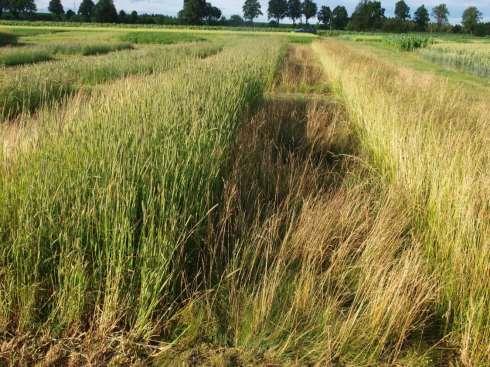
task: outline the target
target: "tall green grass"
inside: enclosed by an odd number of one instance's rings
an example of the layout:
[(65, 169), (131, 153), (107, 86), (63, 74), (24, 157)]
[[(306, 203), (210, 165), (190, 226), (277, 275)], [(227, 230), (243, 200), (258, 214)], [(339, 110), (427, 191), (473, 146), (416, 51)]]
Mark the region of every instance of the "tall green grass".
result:
[(167, 32), (151, 32), (147, 31), (141, 32), (131, 32), (123, 35), (121, 38), (124, 41), (140, 44), (172, 44), (194, 42), (201, 42), (206, 41), (206, 38), (196, 34), (189, 33)]
[(78, 44), (74, 43), (64, 43), (48, 44), (41, 47), (14, 48), (9, 50), (4, 50), (0, 55), (0, 66), (15, 66), (39, 63), (53, 60), (58, 55), (80, 55), (85, 56), (102, 55), (117, 51), (134, 49), (133, 48), (132, 44), (123, 42), (115, 43), (107, 43), (109, 42), (101, 43), (97, 43)]
[(11, 33), (4, 32), (0, 32), (0, 47), (2, 46), (16, 44), (17, 42), (17, 36)]
[(0, 55), (0, 66), (15, 66), (22, 65), (31, 64), (48, 61), (52, 60), (52, 56), (48, 51), (38, 50), (21, 50), (13, 49), (11, 50), (2, 52)]
[(171, 72), (124, 80), (82, 102), (70, 107), (60, 128), (58, 111), (48, 111), (39, 117), (42, 131), (36, 148), (18, 155), (8, 166), (0, 165), (0, 263), (2, 281), (0, 285), (0, 334), (47, 331), (52, 336), (91, 329), (104, 333), (129, 329), (134, 336), (148, 341), (154, 334), (175, 337), (171, 327), (174, 308), (185, 295), (186, 288), (197, 274), (197, 255), (203, 248), (207, 217), (218, 202), (227, 165), (227, 158), (243, 114), (261, 99), (265, 86), (271, 82), (279, 48), (279, 43), (251, 42), (230, 49), (211, 59), (196, 61), (194, 53), (177, 48), (172, 57), (166, 48), (167, 59), (160, 57), (157, 68), (162, 71), (177, 63), (173, 57), (179, 56), (180, 67)]
[(14, 28), (8, 28), (8, 32), (13, 34), (18, 37), (29, 37), (41, 35), (51, 34), (56, 33), (67, 32), (68, 30), (59, 29), (53, 28), (42, 28), (38, 27), (32, 28), (12, 27)]
[(131, 49), (133, 48), (132, 44), (127, 42), (109, 42), (89, 43), (85, 44), (81, 43), (66, 42), (64, 43), (58, 43), (47, 45), (48, 50), (54, 54), (71, 55), (81, 55), (85, 56), (106, 54), (112, 52)]
[(89, 59), (85, 58), (73, 59), (29, 67), (10, 71), (0, 76), (0, 116), (5, 119), (10, 118), (25, 112), (32, 112), (44, 104), (57, 101), (64, 96), (80, 89), (126, 76), (138, 74), (146, 74), (163, 71), (178, 65), (187, 57), (203, 58), (221, 51), (220, 47), (208, 44), (193, 46), (175, 46), (171, 48), (154, 48), (132, 52), (121, 52), (116, 55), (101, 56)]

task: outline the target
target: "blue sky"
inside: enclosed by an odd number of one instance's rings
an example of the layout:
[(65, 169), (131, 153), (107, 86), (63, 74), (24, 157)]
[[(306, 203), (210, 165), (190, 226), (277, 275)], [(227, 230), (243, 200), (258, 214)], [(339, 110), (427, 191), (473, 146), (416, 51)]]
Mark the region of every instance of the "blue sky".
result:
[[(477, 6), (484, 15), (485, 21), (490, 21), (490, 0), (405, 0), (411, 8), (412, 12), (419, 6), (423, 4), (430, 8), (442, 2), (446, 3), (450, 11), (450, 19), (451, 23), (457, 23), (461, 21), (461, 16), (465, 8), (469, 6)], [(114, 0), (117, 8), (129, 11), (134, 10), (139, 12), (158, 13), (171, 15), (175, 15), (182, 7), (183, 0)], [(242, 5), (245, 0), (207, 0), (222, 9), (225, 16), (229, 16), (233, 14), (241, 14)], [(342, 5), (346, 6), (350, 14), (354, 9), (359, 0), (320, 0), (316, 1), (319, 6), (327, 5), (332, 8), (338, 5)], [(394, 4), (398, 0), (382, 0), (382, 5), (386, 9), (387, 15), (393, 15)], [(62, 0), (63, 5), (67, 8), (77, 8), (81, 0)], [(37, 0), (38, 8), (43, 9), (47, 8), (48, 0)], [(261, 0), (263, 14), (266, 14), (268, 0)]]

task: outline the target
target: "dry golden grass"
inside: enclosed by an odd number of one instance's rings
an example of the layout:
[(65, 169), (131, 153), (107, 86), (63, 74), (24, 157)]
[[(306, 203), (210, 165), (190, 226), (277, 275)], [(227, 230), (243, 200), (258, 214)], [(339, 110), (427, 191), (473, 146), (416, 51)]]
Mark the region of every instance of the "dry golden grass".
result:
[(488, 146), (490, 141), (488, 111), (490, 106), (485, 95), (479, 96), (439, 78), (429, 78), (415, 71), (401, 70), (373, 56), (359, 54), (356, 50), (334, 41), (314, 45), (328, 75), (338, 84), (360, 142), (361, 156), (375, 168), (408, 211), (411, 232), (416, 242), (420, 243), (425, 258), (436, 277), (436, 288), (440, 288), (435, 309), (438, 321), (446, 326), (446, 335), (439, 336), (451, 342), (454, 347), (459, 349), (461, 363), (467, 366), (482, 366), (490, 363), (490, 321), (488, 317), (490, 308), (490, 260), (489, 181), (490, 163)]

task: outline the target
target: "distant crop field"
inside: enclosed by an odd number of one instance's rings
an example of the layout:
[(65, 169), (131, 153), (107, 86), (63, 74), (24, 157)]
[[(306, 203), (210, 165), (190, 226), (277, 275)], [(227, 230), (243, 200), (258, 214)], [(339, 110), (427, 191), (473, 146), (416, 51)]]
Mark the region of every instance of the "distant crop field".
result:
[(172, 28), (5, 22), (0, 25), (0, 365), (67, 365), (356, 366), (490, 366), (490, 201), (490, 127), (489, 42), (473, 37), (412, 34), (404, 35), (324, 31), (318, 35), (219, 28)]
[(486, 42), (458, 43), (446, 42), (440, 42), (427, 49), (422, 52), (422, 55), (429, 60), (483, 77), (490, 78), (490, 43)]

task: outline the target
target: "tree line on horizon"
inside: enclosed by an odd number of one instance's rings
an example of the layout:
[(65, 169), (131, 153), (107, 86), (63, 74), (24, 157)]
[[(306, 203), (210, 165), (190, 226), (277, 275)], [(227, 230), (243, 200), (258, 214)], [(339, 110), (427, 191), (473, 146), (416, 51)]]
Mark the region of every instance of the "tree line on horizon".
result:
[[(38, 14), (34, 0), (0, 0), (0, 17), (7, 19), (57, 20), (109, 23), (188, 25), (210, 25), (239, 26), (244, 25), (279, 26), (281, 21), (286, 18), (291, 19), (294, 27), (298, 22), (302, 25), (303, 19), (308, 26), (310, 19), (317, 18), (319, 26), (324, 29), (337, 30), (397, 32), (401, 33), (414, 31), (447, 32), (459, 33), (464, 32), (482, 36), (490, 34), (490, 23), (482, 23), (483, 15), (476, 6), (470, 6), (463, 12), (462, 25), (451, 25), (448, 20), (449, 10), (446, 4), (442, 3), (432, 8), (430, 15), (426, 5), (421, 5), (411, 15), (411, 9), (404, 0), (396, 1), (394, 17), (387, 17), (380, 1), (372, 0), (361, 0), (350, 17), (345, 6), (339, 5), (332, 9), (328, 6), (319, 7), (314, 0), (269, 0), (267, 12), (269, 23), (254, 23), (255, 19), (263, 15), (261, 3), (257, 0), (245, 0), (242, 8), (243, 16), (236, 14), (227, 19), (219, 8), (204, 0), (184, 0), (182, 9), (176, 17), (158, 14), (138, 14), (135, 10), (127, 14), (123, 9), (118, 12), (112, 0), (82, 0), (76, 14), (71, 8), (65, 12), (61, 0), (50, 0), (48, 8), (50, 14)], [(430, 16), (434, 19), (432, 23)]]

